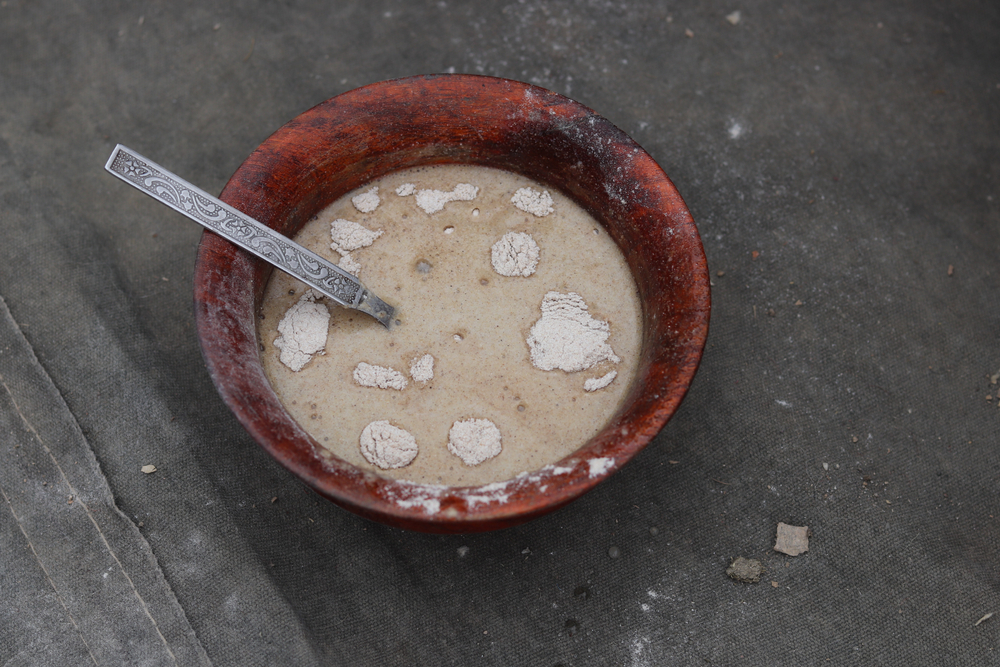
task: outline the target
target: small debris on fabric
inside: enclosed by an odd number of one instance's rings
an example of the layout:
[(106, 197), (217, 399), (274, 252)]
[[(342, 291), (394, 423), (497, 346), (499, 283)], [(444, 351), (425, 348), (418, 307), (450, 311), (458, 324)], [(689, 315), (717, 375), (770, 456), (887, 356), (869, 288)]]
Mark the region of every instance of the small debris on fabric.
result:
[(801, 527), (793, 526), (779, 522), (777, 525), (777, 535), (774, 550), (792, 556), (797, 556), (807, 551), (809, 547), (808, 543), (809, 531), (808, 526)]
[(756, 260), (759, 257), (760, 253), (759, 251), (755, 250), (751, 252), (752, 260)]
[(738, 10), (729, 14), (725, 17), (728, 22), (732, 25), (736, 25), (740, 22), (741, 18), (741, 14), (739, 10)]
[(157, 468), (153, 465), (145, 465), (141, 467), (141, 472), (146, 474), (150, 474), (156, 472)]
[(723, 277), (725, 275), (725, 271), (723, 270), (719, 270), (716, 275), (719, 277)]
[(975, 622), (974, 626), (978, 626), (982, 623), (991, 618), (994, 614), (994, 612), (989, 612), (981, 617), (980, 619)]
[(689, 38), (693, 38), (694, 37), (694, 33), (693, 32), (690, 28), (686, 28), (684, 32), (685, 36)]
[(953, 265), (949, 265), (947, 271), (947, 275), (950, 277), (954, 275), (954, 267)]
[(458, 556), (463, 559), (469, 552), (469, 547), (467, 546), (462, 546), (457, 549)]
[(617, 559), (620, 555), (620, 549), (616, 546), (611, 546), (608, 550), (608, 556), (613, 559)]
[(726, 571), (727, 576), (737, 581), (744, 583), (757, 583), (760, 579), (765, 570), (759, 560), (741, 557), (737, 557), (730, 565)]
[(779, 583), (776, 581), (772, 580), (770, 583), (773, 588), (777, 588), (779, 587)]

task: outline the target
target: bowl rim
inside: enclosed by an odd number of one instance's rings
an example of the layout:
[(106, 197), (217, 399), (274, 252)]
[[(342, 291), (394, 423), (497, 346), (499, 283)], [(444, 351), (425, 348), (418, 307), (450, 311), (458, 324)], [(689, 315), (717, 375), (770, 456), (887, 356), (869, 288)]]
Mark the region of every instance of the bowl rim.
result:
[(389, 525), (427, 532), (463, 533), (490, 530), (520, 523), (562, 507), (592, 489), (648, 445), (675, 412), (691, 384), (703, 354), (710, 312), (710, 284), (704, 251), (691, 214), (670, 179), (648, 153), (612, 123), (578, 102), (531, 84), (480, 75), (444, 74), (409, 77), (378, 82), (337, 95), (290, 120), (256, 148), (231, 177), (219, 199), (289, 236), (327, 204), (369, 181), (409, 166), (445, 163), (479, 164), (512, 170), (554, 187), (584, 206), (611, 234), (625, 255), (638, 287), (643, 308), (643, 334), (638, 374), (615, 416), (593, 439), (559, 462), (504, 482), (468, 487), (444, 487), (394, 480), (360, 469), (330, 454), (290, 417), (271, 388), (260, 364), (256, 318), (270, 266), (211, 232), (201, 235), (194, 276), (196, 324), (203, 357), (220, 396), (254, 440), (279, 462), (320, 494), (352, 512)]

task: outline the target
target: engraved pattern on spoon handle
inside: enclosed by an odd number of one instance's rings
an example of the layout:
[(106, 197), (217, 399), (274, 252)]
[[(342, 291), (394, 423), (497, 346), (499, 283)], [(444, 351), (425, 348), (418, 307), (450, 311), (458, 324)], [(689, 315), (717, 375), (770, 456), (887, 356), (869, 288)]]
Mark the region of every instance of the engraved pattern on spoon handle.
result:
[(113, 152), (106, 165), (106, 169), (119, 178), (221, 236), (297, 278), (346, 307), (357, 308), (369, 293), (356, 277), (259, 222), (224, 203), (157, 164), (119, 144)]

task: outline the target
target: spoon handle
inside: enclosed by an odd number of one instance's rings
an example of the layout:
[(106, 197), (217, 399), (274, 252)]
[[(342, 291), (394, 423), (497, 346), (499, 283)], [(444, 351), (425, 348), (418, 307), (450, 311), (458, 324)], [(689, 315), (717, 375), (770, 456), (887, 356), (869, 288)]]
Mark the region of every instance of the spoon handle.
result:
[(176, 175), (119, 143), (112, 153), (105, 168), (120, 179), (240, 247), (286, 272), (343, 306), (361, 311), (372, 316), (388, 329), (392, 323), (396, 310), (371, 292), (353, 275), (259, 222), (217, 199)]

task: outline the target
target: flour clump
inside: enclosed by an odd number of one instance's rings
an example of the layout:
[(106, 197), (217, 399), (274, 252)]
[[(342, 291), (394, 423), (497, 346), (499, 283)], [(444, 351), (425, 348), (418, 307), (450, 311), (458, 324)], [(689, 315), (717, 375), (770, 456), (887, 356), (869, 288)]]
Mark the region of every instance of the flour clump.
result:
[(342, 269), (355, 276), (358, 276), (362, 267), (358, 261), (349, 253), (346, 252), (342, 254), (338, 266)]
[(411, 378), (415, 381), (425, 383), (433, 379), (434, 375), (433, 370), (434, 358), (431, 354), (426, 354), (421, 357), (413, 360), (411, 364), (410, 371)]
[(299, 371), (317, 354), (323, 352), (327, 338), (330, 316), (328, 309), (324, 304), (317, 301), (320, 295), (310, 288), (286, 313), (278, 325), (279, 336), (274, 340), (274, 345), (280, 349), (280, 362), (295, 372)]
[(455, 422), (449, 432), (448, 450), (463, 460), (467, 466), (475, 466), (498, 455), (501, 451), (501, 434), (498, 428), (492, 421), (485, 419), (471, 419)]
[(609, 324), (605, 321), (595, 319), (590, 316), (587, 305), (579, 294), (571, 292), (565, 294), (551, 291), (544, 296), (541, 306), (542, 316), (532, 327), (527, 339), (532, 363), (536, 368), (547, 371), (559, 369), (569, 373), (588, 369), (605, 360), (617, 363), (621, 361), (606, 341), (610, 334)]
[(397, 187), (395, 191), (398, 196), (403, 196), (403, 197), (412, 195), (416, 191), (416, 186), (412, 183), (405, 183)]
[(537, 217), (542, 217), (548, 215), (554, 211), (553, 206), (553, 201), (550, 194), (546, 191), (540, 192), (529, 187), (525, 187), (517, 190), (511, 200), (515, 207), (525, 212), (531, 213)]
[(404, 467), (411, 463), (418, 453), (418, 449), (414, 436), (408, 432), (393, 425), (388, 421), (381, 420), (369, 423), (363, 430), (360, 437), (360, 449), (362, 454), (369, 463), (385, 470)]
[(585, 391), (592, 392), (607, 387), (614, 380), (617, 375), (617, 371), (614, 370), (599, 378), (590, 378), (585, 381), (584, 386)]
[(538, 245), (529, 234), (521, 232), (508, 232), (492, 246), (492, 264), (496, 272), (503, 276), (512, 277), (519, 276), (528, 277), (534, 273), (538, 264), (540, 251)]
[(331, 237), (332, 241), (331, 248), (343, 254), (369, 246), (379, 237), (383, 234), (382, 230), (372, 231), (355, 222), (344, 219), (336, 219), (331, 224)]
[(383, 389), (389, 389), (402, 390), (407, 386), (408, 382), (402, 374), (392, 368), (373, 365), (361, 361), (353, 371), (353, 377), (356, 383), (365, 387), (373, 387)]
[(453, 201), (472, 201), (477, 195), (479, 188), (470, 184), (459, 183), (451, 192), (447, 192), (438, 190), (420, 190), (416, 192), (416, 202), (419, 207), (429, 214), (435, 213), (443, 209), (446, 203)]
[(354, 206), (359, 212), (366, 213), (373, 212), (379, 205), (381, 201), (378, 192), (378, 186), (375, 186), (366, 192), (353, 197), (351, 201)]

